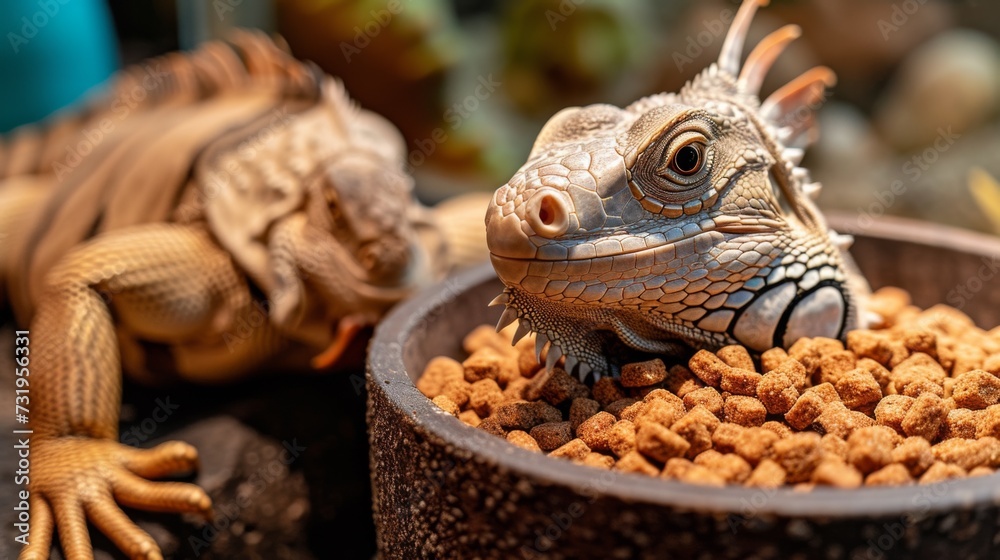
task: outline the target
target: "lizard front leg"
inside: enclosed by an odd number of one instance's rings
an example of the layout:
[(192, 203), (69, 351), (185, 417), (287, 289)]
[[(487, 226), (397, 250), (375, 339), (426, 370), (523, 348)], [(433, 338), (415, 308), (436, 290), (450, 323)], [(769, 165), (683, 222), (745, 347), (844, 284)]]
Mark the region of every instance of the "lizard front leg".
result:
[(120, 505), (155, 511), (211, 513), (211, 500), (199, 487), (187, 483), (147, 481), (195, 469), (198, 452), (188, 444), (173, 441), (151, 449), (135, 449), (118, 442), (122, 370), (114, 320), (152, 340), (179, 342), (214, 332), (233, 314), (246, 305), (247, 287), (227, 254), (215, 246), (207, 234), (191, 227), (160, 224), (124, 230), (101, 236), (69, 253), (50, 273), (32, 325), (32, 470), (30, 482), (30, 506), (35, 529), (30, 544), (21, 552), (21, 560), (48, 558), (53, 528), (57, 526), (65, 556), (72, 560), (94, 558), (86, 524), (88, 519), (131, 558), (161, 558), (157, 544), (119, 509)]

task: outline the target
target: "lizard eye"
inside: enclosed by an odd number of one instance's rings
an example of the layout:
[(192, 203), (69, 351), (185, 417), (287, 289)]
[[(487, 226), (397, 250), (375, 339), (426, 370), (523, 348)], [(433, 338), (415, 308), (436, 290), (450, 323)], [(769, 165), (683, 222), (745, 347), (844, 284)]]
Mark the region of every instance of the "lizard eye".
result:
[(701, 118), (688, 118), (677, 124), (672, 124), (653, 133), (638, 150), (635, 162), (630, 168), (629, 186), (634, 196), (647, 211), (674, 217), (687, 213), (694, 213), (715, 196), (711, 174), (717, 150), (714, 141), (716, 137), (712, 123)]
[[(659, 149), (659, 162), (655, 173), (668, 183), (664, 185), (670, 190), (686, 191), (702, 183), (712, 159), (709, 147), (709, 141), (705, 134), (697, 130), (688, 130), (678, 134)], [(657, 151), (653, 151), (650, 155), (655, 157)], [(656, 160), (651, 158), (650, 163)]]
[(327, 188), (329, 189), (324, 189), (324, 195), (329, 211), (331, 217), (335, 220), (340, 220), (340, 210), (338, 197), (336, 193), (333, 189)]
[(680, 148), (674, 155), (669, 164), (671, 170), (682, 175), (689, 176), (699, 172), (704, 163), (703, 152), (703, 147), (700, 143), (692, 142)]

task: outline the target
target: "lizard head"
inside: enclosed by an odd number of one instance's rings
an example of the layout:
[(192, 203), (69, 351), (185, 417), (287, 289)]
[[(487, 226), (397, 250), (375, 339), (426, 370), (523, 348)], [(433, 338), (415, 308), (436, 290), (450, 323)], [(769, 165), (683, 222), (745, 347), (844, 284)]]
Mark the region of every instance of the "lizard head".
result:
[(323, 166), (306, 210), (310, 223), (328, 232), (364, 272), (363, 278), (374, 284), (394, 283), (407, 273), (412, 258), (410, 246), (416, 237), (407, 218), (409, 205), (414, 204), (413, 181), (401, 167), (390, 166), (379, 154), (356, 149), (334, 157)]
[(496, 301), (507, 305), (499, 327), (519, 320), (517, 338), (535, 330), (540, 355), (548, 344), (548, 367), (565, 354), (567, 370), (601, 375), (613, 368), (603, 349), (615, 338), (642, 352), (676, 353), (685, 346), (716, 347), (737, 342), (757, 351), (789, 344), (804, 336), (840, 337), (858, 323), (859, 300), (867, 289), (846, 252), (849, 238), (830, 231), (812, 199), (819, 187), (799, 165), (803, 148), (815, 138), (814, 110), (835, 78), (828, 68), (814, 68), (759, 102), (757, 95), (765, 74), (784, 47), (800, 33), (796, 26), (787, 26), (764, 38), (740, 66), (744, 38), (756, 8), (768, 0), (745, 0), (733, 21), (718, 60), (677, 93), (651, 95), (624, 108), (602, 105), (566, 109), (554, 115), (541, 131), (524, 166), (496, 192), (486, 215), (487, 238), (493, 264), (506, 289)]
[(319, 162), (306, 187), (306, 215), (310, 226), (329, 239), (323, 245), (336, 245), (339, 257), (329, 264), (352, 274), (351, 282), (388, 290), (383, 299), (398, 300), (402, 293), (437, 279), (439, 263), (429, 262), (437, 258), (426, 237), (429, 229), (424, 208), (415, 200), (413, 180), (406, 167), (406, 144), (398, 130), (383, 117), (354, 105), (344, 109), (344, 93), (338, 88), (330, 94), (331, 115), (341, 122), (347, 142)]
[[(277, 162), (255, 174), (276, 185), (256, 195), (253, 200), (266, 200), (274, 219), (258, 237), (266, 238), (267, 246), (264, 260), (249, 251), (234, 251), (234, 255), (250, 255), (242, 260), (251, 274), (262, 261), (265, 269), (253, 276), (268, 293), (271, 304), (270, 319), (289, 337), (329, 349), (317, 363), (333, 364), (357, 329), (373, 323), (394, 304), (444, 275), (447, 256), (440, 229), (428, 209), (420, 204), (413, 193), (413, 179), (407, 171), (405, 141), (391, 122), (352, 103), (341, 83), (328, 78), (323, 91), (323, 103), (312, 105), (288, 124), (277, 141), (288, 145), (271, 153)], [(283, 175), (298, 178), (298, 183), (277, 183)], [(232, 210), (230, 223), (240, 224), (238, 212)], [(285, 198), (270, 194), (285, 186)], [(217, 227), (216, 231), (229, 232), (232, 228)]]

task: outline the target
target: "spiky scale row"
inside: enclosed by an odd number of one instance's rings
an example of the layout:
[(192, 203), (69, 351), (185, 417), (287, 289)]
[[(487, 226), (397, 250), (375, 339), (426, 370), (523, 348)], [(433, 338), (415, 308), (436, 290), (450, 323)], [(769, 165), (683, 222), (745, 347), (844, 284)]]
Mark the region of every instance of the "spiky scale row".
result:
[(514, 322), (518, 317), (516, 310), (510, 307), (506, 307), (502, 313), (496, 328), (497, 332), (502, 330)]
[(519, 321), (515, 332), (512, 338), (512, 344), (515, 345), (526, 336), (530, 333), (530, 328), (523, 321)]

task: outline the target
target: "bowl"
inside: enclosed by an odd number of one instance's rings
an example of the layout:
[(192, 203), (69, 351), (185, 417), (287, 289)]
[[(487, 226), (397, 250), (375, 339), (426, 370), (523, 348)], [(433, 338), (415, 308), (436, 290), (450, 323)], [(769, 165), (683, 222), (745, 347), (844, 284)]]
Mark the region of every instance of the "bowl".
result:
[[(437, 355), (461, 356), (461, 338), (479, 323), (496, 323), (501, 309), (486, 306), (503, 288), (488, 264), (443, 282), (397, 308), (379, 325), (369, 350), (367, 382), (371, 472), (378, 546), (382, 558), (844, 558), (996, 558), (1000, 552), (1000, 478), (994, 475), (932, 484), (847, 490), (817, 488), (807, 493), (790, 489), (711, 488), (582, 466), (523, 450), (495, 436), (467, 426), (438, 408), (413, 385), (428, 361)], [(852, 254), (874, 288), (892, 284), (909, 290), (918, 306), (946, 303), (960, 308), (984, 327), (1000, 324), (1000, 239), (924, 223), (885, 218), (860, 225), (856, 217), (830, 216), (833, 228), (856, 236)]]

